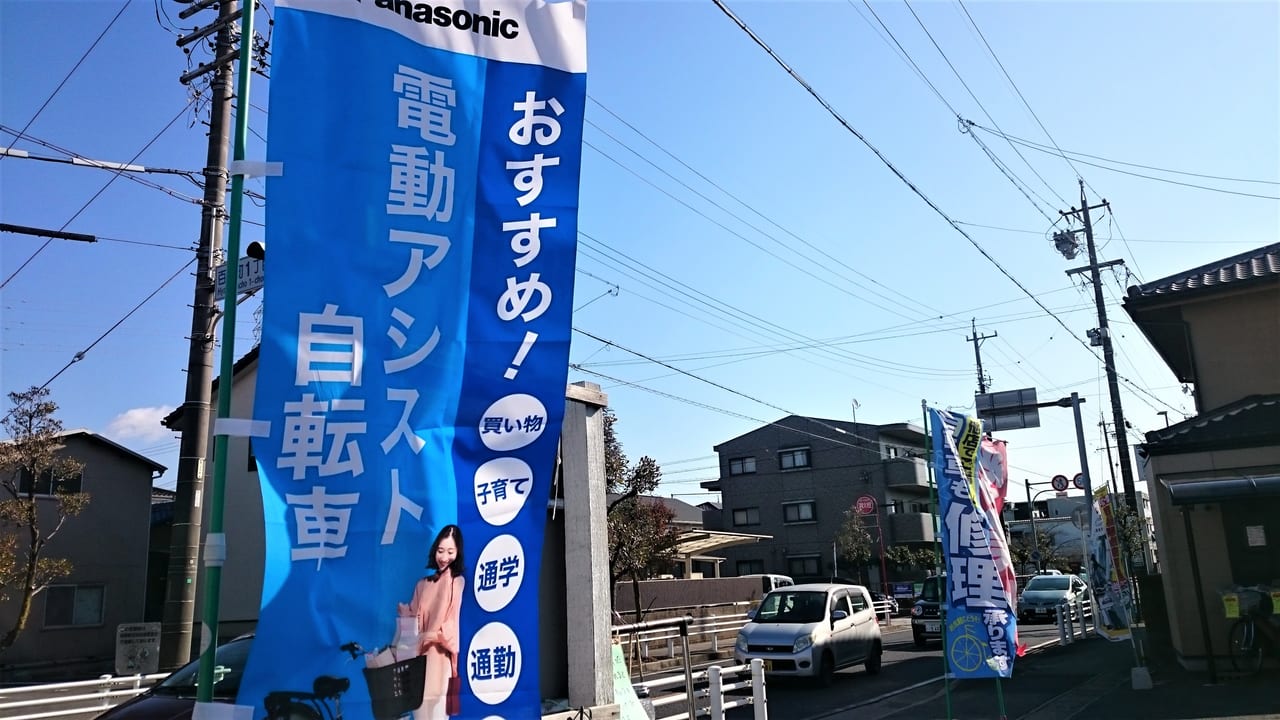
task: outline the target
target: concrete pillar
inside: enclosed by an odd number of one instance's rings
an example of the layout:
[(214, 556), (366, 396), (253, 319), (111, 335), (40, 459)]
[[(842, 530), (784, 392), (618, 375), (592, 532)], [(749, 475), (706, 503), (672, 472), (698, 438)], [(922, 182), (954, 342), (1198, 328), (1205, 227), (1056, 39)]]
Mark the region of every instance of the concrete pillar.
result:
[(611, 614), (609, 584), (604, 437), (602, 409), (607, 405), (607, 397), (596, 383), (578, 382), (569, 385), (561, 441), (565, 518), (566, 611), (568, 619), (568, 698), (571, 708), (594, 707), (614, 704), (613, 675), (611, 657)]

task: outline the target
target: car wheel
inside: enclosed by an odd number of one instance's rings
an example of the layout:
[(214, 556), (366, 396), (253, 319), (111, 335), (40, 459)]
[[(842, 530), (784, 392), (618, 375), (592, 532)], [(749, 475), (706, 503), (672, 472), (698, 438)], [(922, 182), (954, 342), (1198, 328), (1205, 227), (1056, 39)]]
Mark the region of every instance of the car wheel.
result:
[(913, 639), (915, 647), (920, 648), (924, 647), (926, 644), (926, 639), (920, 631), (913, 631)]
[(882, 661), (882, 644), (878, 641), (874, 643), (871, 653), (866, 660), (865, 667), (867, 674), (871, 675), (875, 675), (880, 672)]
[(835, 666), (834, 659), (829, 651), (824, 651), (821, 657), (820, 662), (815, 678), (817, 684), (822, 687), (829, 687), (834, 682)]

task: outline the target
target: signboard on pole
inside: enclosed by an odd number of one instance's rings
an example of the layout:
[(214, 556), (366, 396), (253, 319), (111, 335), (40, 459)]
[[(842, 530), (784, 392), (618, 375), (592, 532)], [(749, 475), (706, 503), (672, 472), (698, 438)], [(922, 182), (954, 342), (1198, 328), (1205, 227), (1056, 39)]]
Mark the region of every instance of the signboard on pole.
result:
[(975, 405), (977, 413), (986, 431), (998, 431), (1040, 427), (1037, 404), (1037, 395), (1034, 387), (1015, 390), (980, 394), (975, 394)]
[(858, 497), (855, 503), (855, 509), (858, 514), (864, 516), (874, 514), (877, 508), (877, 502), (874, 496), (868, 495), (863, 495)]
[(152, 674), (158, 672), (161, 635), (161, 623), (157, 622), (121, 624), (117, 626), (115, 661), (115, 672), (119, 675)]
[[(237, 295), (243, 294), (258, 289), (262, 288), (264, 279), (264, 260), (247, 257), (240, 257), (237, 266)], [(215, 300), (220, 301), (225, 298), (226, 280), (226, 263), (216, 267), (215, 278)]]

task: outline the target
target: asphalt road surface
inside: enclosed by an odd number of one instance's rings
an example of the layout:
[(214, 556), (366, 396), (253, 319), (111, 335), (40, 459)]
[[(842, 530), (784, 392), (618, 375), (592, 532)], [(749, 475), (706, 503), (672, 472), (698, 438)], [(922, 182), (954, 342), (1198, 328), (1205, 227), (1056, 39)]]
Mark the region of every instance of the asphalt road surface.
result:
[[(788, 678), (768, 678), (766, 689), (768, 713), (771, 720), (841, 720), (845, 718), (863, 719), (874, 716), (873, 708), (880, 700), (912, 693), (923, 699), (931, 696), (941, 688), (943, 666), (941, 642), (934, 641), (921, 648), (914, 647), (909, 626), (894, 626), (883, 633), (884, 653), (881, 673), (875, 676), (868, 675), (861, 666), (839, 671), (830, 687), (823, 688), (805, 680)], [(1056, 624), (1019, 624), (1020, 640), (1029, 647), (1058, 640)], [(749, 707), (731, 709), (726, 716), (731, 720), (751, 720), (754, 711)], [(1032, 654), (1018, 659), (1016, 663), (1035, 663), (1036, 657)], [(659, 713), (659, 717), (680, 712), (677, 707)]]

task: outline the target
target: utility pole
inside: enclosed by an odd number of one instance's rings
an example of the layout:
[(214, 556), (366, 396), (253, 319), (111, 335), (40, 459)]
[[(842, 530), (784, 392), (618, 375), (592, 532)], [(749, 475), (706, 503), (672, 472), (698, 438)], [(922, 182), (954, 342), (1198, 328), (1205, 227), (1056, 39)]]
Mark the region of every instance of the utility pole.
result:
[[(205, 180), (188, 361), (186, 392), (182, 410), (180, 451), (162, 627), (160, 668), (173, 670), (187, 663), (191, 655), (201, 536), (203, 494), (209, 433), (215, 339), (214, 328), (219, 313), (215, 301), (215, 257), (221, 249), (228, 170), (227, 166), (234, 73), (228, 61), (233, 58), (231, 25), (239, 15), (239, 2), (221, 2), (217, 21), (177, 40), (180, 48), (216, 32), (214, 62), (182, 77), (183, 84), (212, 69), (207, 162), (202, 174)], [(189, 6), (178, 15), (183, 19), (212, 4), (203, 1)]]
[(973, 343), (976, 363), (978, 385), (980, 394), (985, 394), (987, 390), (986, 378), (983, 370), (980, 352), (980, 345), (983, 340), (998, 336), (998, 332), (990, 334), (978, 335), (976, 328), (976, 318), (971, 318), (971, 328), (973, 332), (973, 337), (966, 337), (966, 340)]
[[(1099, 325), (1095, 335), (1091, 334), (1091, 344), (1101, 344), (1112, 409), (1118, 455), (1126, 503), (1133, 512), (1138, 513), (1135, 487), (1114, 359), (1114, 350), (1108, 326), (1100, 274), (1100, 268), (1124, 263), (1120, 260), (1098, 264), (1090, 214), (1090, 210), (1110, 206), (1104, 198), (1099, 205), (1090, 206), (1085, 195), (1083, 179), (1080, 184), (1081, 208), (1059, 213), (1063, 216), (1081, 215), (1089, 260), (1089, 266), (1067, 270), (1067, 276), (1088, 271), (1092, 282)], [(1069, 260), (1075, 256), (1077, 244), (1073, 234), (1080, 231), (1059, 231), (1054, 236), (1055, 245)]]

